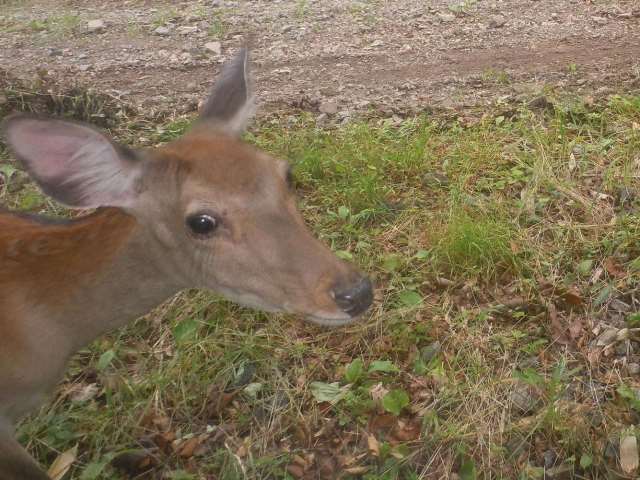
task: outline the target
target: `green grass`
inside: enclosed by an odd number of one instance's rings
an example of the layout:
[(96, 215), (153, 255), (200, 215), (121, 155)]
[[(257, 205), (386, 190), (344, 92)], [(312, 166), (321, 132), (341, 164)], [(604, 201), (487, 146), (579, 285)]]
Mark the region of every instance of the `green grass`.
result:
[[(309, 115), (258, 125), (246, 140), (292, 163), (302, 211), (312, 229), (340, 255), (359, 264), (376, 280), (376, 304), (364, 323), (338, 330), (323, 330), (284, 315), (268, 315), (240, 308), (205, 292), (185, 292), (134, 324), (101, 339), (75, 357), (53, 401), (19, 427), (20, 438), (45, 465), (62, 451), (80, 445), (72, 478), (127, 478), (107, 464), (122, 452), (154, 447), (155, 470), (176, 478), (297, 478), (303, 470), (312, 478), (362, 478), (371, 480), (450, 478), (543, 479), (545, 455), (558, 457), (552, 468), (565, 468), (578, 478), (606, 478), (621, 469), (616, 459), (605, 455), (608, 445), (637, 424), (639, 378), (628, 374), (623, 364), (638, 361), (635, 353), (604, 351), (591, 345), (601, 324), (621, 328), (627, 315), (636, 324), (640, 234), (637, 197), (630, 195), (621, 203), (621, 191), (640, 192), (637, 173), (640, 149), (640, 96), (614, 96), (600, 102), (575, 98), (557, 99), (555, 107), (542, 113), (520, 106), (510, 115), (488, 116), (466, 125), (434, 116), (406, 120), (400, 125), (376, 119), (320, 130)], [(1, 203), (17, 208), (63, 212), (38, 194), (12, 162), (0, 163), (8, 174), (0, 190)], [(120, 139), (147, 137), (150, 143), (169, 141), (189, 127), (188, 119), (178, 119), (157, 126), (141, 121), (113, 131)], [(192, 435), (203, 440), (199, 456), (181, 456), (178, 452)], [(614, 300), (628, 303), (630, 310), (620, 315)], [(521, 397), (532, 401), (521, 409)], [(83, 398), (86, 388), (96, 392)]]

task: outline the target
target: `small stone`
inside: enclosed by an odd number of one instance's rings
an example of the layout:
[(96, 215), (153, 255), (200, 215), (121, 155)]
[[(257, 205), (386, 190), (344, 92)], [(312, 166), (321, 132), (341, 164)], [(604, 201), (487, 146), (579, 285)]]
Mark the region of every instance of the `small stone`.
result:
[(169, 35), (170, 31), (169, 28), (162, 26), (158, 26), (154, 31), (154, 32), (156, 35), (165, 36)]
[(319, 107), (319, 111), (328, 115), (333, 115), (337, 113), (338, 111), (338, 106), (336, 102), (334, 101), (327, 101), (322, 103), (321, 103)]
[(634, 434), (623, 437), (620, 441), (620, 464), (624, 473), (631, 474), (637, 470), (640, 462), (638, 452), (637, 440)]
[(519, 381), (515, 386), (509, 397), (509, 402), (513, 405), (513, 409), (519, 414), (524, 415), (533, 412), (538, 404), (539, 398), (535, 391), (529, 386)]
[(600, 25), (603, 25), (607, 23), (607, 19), (605, 17), (597, 16), (593, 16), (592, 19), (594, 22)]
[(447, 13), (441, 13), (437, 15), (440, 21), (444, 23), (449, 23), (454, 22), (456, 18), (455, 15)]
[(550, 449), (551, 450), (547, 450), (543, 453), (543, 457), (545, 469), (549, 469), (553, 467), (557, 461), (558, 457), (555, 451)]
[(596, 346), (605, 347), (610, 345), (615, 342), (618, 334), (618, 329), (607, 329), (600, 334), (596, 341)]
[(220, 42), (216, 41), (205, 43), (204, 48), (208, 51), (213, 53), (217, 56), (221, 55), (221, 49), (222, 47)]
[(617, 332), (616, 337), (616, 341), (622, 342), (620, 341), (628, 340), (629, 338), (630, 333), (628, 328), (622, 328)]
[(615, 349), (616, 355), (620, 356), (624, 356), (627, 355), (628, 351), (630, 345), (628, 344), (631, 343), (627, 340), (628, 341), (623, 341), (616, 344)]
[(97, 20), (92, 20), (87, 23), (87, 28), (90, 33), (97, 33), (103, 31), (105, 28), (105, 22), (101, 19), (95, 19)]
[(286, 33), (292, 31), (294, 27), (291, 25), (286, 25), (282, 27), (281, 32), (282, 33)]
[(316, 124), (321, 127), (326, 125), (326, 124), (328, 120), (328, 116), (326, 113), (322, 113), (316, 117)]
[(186, 35), (193, 34), (199, 31), (197, 26), (181, 26), (176, 29), (176, 30), (178, 34), (182, 35)]
[(378, 39), (371, 43), (370, 47), (379, 47), (384, 45), (384, 43), (383, 41)]
[(506, 18), (500, 15), (497, 15), (490, 18), (489, 25), (488, 23), (489, 28), (500, 28), (504, 26), (507, 22)]
[(424, 363), (428, 363), (436, 356), (440, 353), (441, 349), (441, 345), (439, 341), (435, 341), (429, 345), (424, 347), (420, 350), (420, 354), (421, 358)]
[(78, 70), (83, 71), (83, 72), (88, 70), (92, 67), (91, 66), (86, 64), (81, 64), (83, 65), (78, 65)]
[(62, 50), (55, 48), (51, 48), (49, 51), (49, 56), (53, 57), (58, 56), (63, 56), (63, 54)]
[(627, 365), (627, 370), (630, 375), (636, 375), (640, 374), (640, 364), (638, 363), (632, 362)]

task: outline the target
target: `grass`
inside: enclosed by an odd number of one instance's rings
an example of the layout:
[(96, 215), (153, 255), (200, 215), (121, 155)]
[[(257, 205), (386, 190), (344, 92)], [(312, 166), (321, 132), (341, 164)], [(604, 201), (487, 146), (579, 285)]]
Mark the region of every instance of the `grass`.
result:
[[(20, 440), (45, 464), (76, 444), (80, 447), (72, 478), (128, 478), (109, 464), (113, 459), (131, 473), (144, 464), (169, 478), (363, 478), (368, 480), (445, 478), (540, 479), (565, 469), (574, 478), (604, 478), (621, 473), (616, 444), (621, 435), (636, 434), (639, 380), (625, 366), (638, 361), (635, 338), (602, 349), (593, 342), (603, 328), (624, 328), (626, 315), (636, 324), (640, 231), (637, 210), (640, 96), (614, 96), (600, 102), (578, 98), (554, 100), (555, 106), (540, 113), (521, 105), (508, 115), (490, 116), (464, 124), (435, 116), (410, 119), (398, 125), (377, 118), (331, 129), (318, 129), (313, 118), (302, 113), (290, 121), (263, 123), (246, 135), (249, 142), (292, 162), (302, 211), (313, 230), (341, 256), (357, 262), (376, 279), (376, 305), (364, 323), (338, 330), (323, 330), (284, 315), (268, 315), (240, 308), (205, 292), (186, 291), (133, 325), (100, 339), (75, 357), (53, 401), (19, 427)], [(15, 208), (62, 211), (40, 196), (13, 163), (4, 160), (1, 172), (9, 172), (0, 192), (2, 203)], [(152, 143), (170, 140), (189, 126), (180, 119), (154, 126), (140, 121), (112, 131), (122, 139), (148, 137)], [(195, 454), (183, 450), (192, 438), (199, 447)]]

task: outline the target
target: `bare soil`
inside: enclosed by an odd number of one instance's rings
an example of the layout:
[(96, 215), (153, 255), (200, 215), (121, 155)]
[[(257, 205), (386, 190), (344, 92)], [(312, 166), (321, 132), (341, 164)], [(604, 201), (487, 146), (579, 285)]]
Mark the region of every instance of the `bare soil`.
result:
[[(452, 109), (492, 104), (541, 94), (545, 89), (568, 88), (578, 93), (594, 95), (628, 91), (640, 87), (640, 8), (635, 1), (536, 0), (401, 1), (279, 0), (151, 2), (138, 0), (93, 2), (53, 1), (11, 1), (0, 7), (0, 67), (24, 80), (47, 74), (58, 83), (79, 83), (148, 110), (183, 112), (194, 110), (221, 65), (241, 44), (252, 46), (256, 91), (265, 112), (299, 107), (317, 112), (319, 108), (344, 117), (368, 110), (401, 115), (439, 108)], [(88, 21), (102, 19), (105, 28), (89, 31)], [(205, 48), (205, 43), (220, 41), (220, 55)], [(168, 28), (163, 36), (155, 32), (158, 27)]]

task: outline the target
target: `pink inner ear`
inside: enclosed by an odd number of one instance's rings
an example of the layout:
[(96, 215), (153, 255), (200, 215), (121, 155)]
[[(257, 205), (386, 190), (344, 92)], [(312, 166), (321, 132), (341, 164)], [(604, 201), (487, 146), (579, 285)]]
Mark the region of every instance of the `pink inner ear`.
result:
[(32, 119), (16, 121), (16, 125), (10, 125), (8, 131), (8, 138), (16, 153), (40, 179), (51, 179), (66, 176), (71, 166), (73, 156), (88, 142), (102, 140), (96, 133), (96, 139), (90, 139), (91, 131), (80, 126)]

